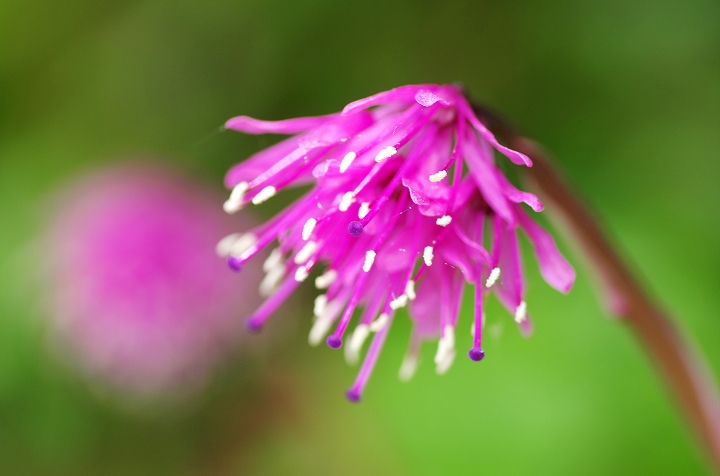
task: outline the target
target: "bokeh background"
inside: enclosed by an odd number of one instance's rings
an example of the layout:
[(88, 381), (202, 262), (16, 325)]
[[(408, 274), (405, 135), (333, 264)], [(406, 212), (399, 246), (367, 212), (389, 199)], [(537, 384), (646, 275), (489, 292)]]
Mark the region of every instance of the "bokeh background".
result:
[[(708, 474), (701, 455), (641, 349), (623, 325), (607, 317), (595, 298), (589, 273), (582, 269), (570, 296), (559, 295), (542, 282), (532, 259), (528, 259), (529, 302), (537, 327), (532, 339), (523, 339), (495, 301), (488, 308), (487, 358), (479, 365), (459, 357), (449, 373), (438, 378), (430, 361), (435, 347), (427, 346), (416, 378), (404, 385), (396, 378), (410, 328), (405, 319), (396, 322), (361, 405), (350, 405), (342, 395), (356, 374), (334, 350), (307, 347), (312, 295), (308, 288), (279, 317), (267, 346), (218, 368), (208, 388), (183, 402), (138, 408), (95, 388), (48, 352), (42, 292), (34, 277), (43, 267), (42, 251), (27, 245), (42, 232), (48, 196), (81, 174), (132, 157), (155, 157), (219, 190), (225, 169), (274, 140), (216, 131), (227, 118), (241, 113), (267, 119), (329, 113), (358, 98), (406, 83), (462, 81), (476, 97), (496, 108), (552, 151), (650, 287), (705, 354), (716, 377), (720, 375), (720, 5), (714, 0), (609, 1), (571, 0), (496, 2), (430, 1), (230, 0), (38, 1), (3, 0), (0, 7), (0, 475), (391, 474), (406, 475), (519, 474)], [(469, 315), (459, 324), (458, 349), (470, 348)], [(257, 211), (266, 218), (287, 196)]]

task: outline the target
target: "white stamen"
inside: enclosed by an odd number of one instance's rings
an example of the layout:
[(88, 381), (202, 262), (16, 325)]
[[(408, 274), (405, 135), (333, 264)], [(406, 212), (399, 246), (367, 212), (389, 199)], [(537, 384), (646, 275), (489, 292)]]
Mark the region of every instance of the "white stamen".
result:
[(295, 255), (294, 262), (297, 264), (302, 264), (306, 262), (316, 251), (318, 246), (317, 242), (313, 241), (308, 241), (299, 252)]
[(418, 361), (418, 359), (416, 355), (407, 354), (404, 359), (400, 368), (398, 376), (401, 381), (406, 382), (410, 380), (416, 372)]
[(346, 154), (342, 160), (340, 164), (339, 169), (340, 173), (344, 173), (349, 167), (356, 158), (357, 157), (356, 153), (351, 151)]
[(398, 297), (390, 302), (389, 305), (391, 309), (396, 310), (403, 307), (407, 305), (408, 301), (408, 297), (404, 294), (403, 294)]
[(376, 252), (372, 250), (368, 250), (366, 253), (365, 260), (362, 268), (364, 272), (369, 272), (374, 262), (376, 256)]
[(358, 216), (361, 220), (362, 219), (369, 213), (370, 209), (370, 203), (368, 202), (362, 202), (359, 208), (358, 212)]
[(311, 346), (316, 346), (323, 340), (328, 333), (333, 323), (345, 306), (345, 302), (341, 299), (337, 299), (333, 300), (328, 300), (321, 313), (315, 320), (309, 335), (308, 341)]
[(306, 241), (310, 238), (315, 227), (318, 221), (314, 218), (309, 218), (305, 223), (303, 227), (302, 234), (302, 239)]
[(346, 362), (351, 365), (357, 363), (361, 349), (370, 332), (369, 326), (364, 324), (359, 324), (354, 331), (349, 341), (345, 347), (345, 354)]
[(436, 220), (436, 224), (440, 226), (445, 227), (451, 223), (452, 219), (452, 217), (448, 215), (444, 215)]
[(233, 233), (223, 238), (217, 243), (216, 247), (216, 251), (217, 255), (221, 257), (225, 257), (229, 256), (233, 245), (242, 235), (239, 233)]
[(309, 274), (309, 271), (303, 265), (296, 270), (295, 275), (295, 280), (298, 282), (302, 282), (306, 280)]
[(526, 320), (527, 316), (527, 305), (525, 301), (521, 301), (521, 302), (518, 306), (515, 312), (514, 320), (518, 323), (521, 323)]
[(326, 294), (321, 294), (316, 297), (314, 304), (314, 316), (318, 317), (322, 315), (325, 310), (327, 306), (328, 299)]
[(342, 198), (338, 207), (338, 209), (342, 212), (344, 212), (348, 210), (348, 209), (352, 204), (355, 200), (355, 196), (354, 196), (353, 192), (346, 192), (342, 197)]
[(264, 278), (261, 282), (259, 286), (259, 293), (264, 297), (268, 297), (274, 293), (277, 287), (285, 274), (285, 268), (283, 264), (279, 264), (273, 268), (266, 274)]
[(435, 371), (440, 375), (444, 374), (450, 367), (455, 359), (455, 330), (450, 324), (446, 325), (442, 336), (438, 342), (438, 349), (435, 355)]
[(452, 351), (445, 356), (445, 358), (436, 364), (436, 372), (438, 375), (442, 375), (448, 371), (454, 361), (456, 354), (455, 350), (453, 348)]
[(258, 240), (257, 236), (251, 233), (246, 233), (241, 236), (231, 245), (230, 250), (230, 254), (233, 256), (240, 256), (244, 252), (253, 246)]
[(316, 319), (310, 331), (308, 339), (310, 346), (317, 346), (323, 339), (327, 335), (329, 331), (333, 321), (331, 313), (325, 312), (320, 316)]
[(383, 329), (389, 320), (389, 314), (383, 313), (378, 316), (378, 318), (372, 322), (369, 326), (369, 330), (372, 332), (377, 332)]
[(273, 186), (267, 186), (260, 191), (252, 200), (252, 203), (256, 205), (260, 204), (266, 201), (272, 197), (276, 194), (276, 188)]
[(331, 269), (327, 269), (322, 275), (318, 276), (315, 280), (315, 285), (317, 289), (325, 289), (329, 287), (336, 279), (338, 275), (337, 271)]
[(432, 246), (426, 246), (424, 249), (423, 255), (423, 259), (426, 266), (431, 266), (433, 261), (434, 255), (434, 250)]
[(454, 328), (449, 324), (444, 327), (442, 337), (439, 339), (437, 352), (434, 358), (434, 362), (436, 363), (436, 370), (438, 374), (444, 373), (450, 366), (455, 356), (455, 352), (454, 345), (455, 347)]
[(375, 161), (379, 163), (380, 162), (395, 155), (397, 153), (397, 149), (396, 148), (392, 146), (388, 146), (380, 151), (375, 157)]
[(278, 265), (282, 263), (283, 254), (279, 248), (274, 248), (270, 254), (263, 264), (263, 271), (267, 273)]
[(235, 186), (231, 192), (230, 197), (224, 202), (223, 207), (224, 211), (229, 214), (233, 214), (240, 210), (243, 206), (242, 201), (243, 201), (244, 195), (248, 188), (248, 182), (241, 182)]
[(406, 296), (407, 294), (408, 299), (412, 301), (412, 300), (416, 299), (417, 296), (415, 290), (415, 284), (414, 280), (409, 280), (406, 284), (404, 292)]
[(499, 267), (494, 267), (491, 271), (486, 281), (486, 288), (490, 288), (491, 287), (496, 283), (499, 278), (501, 274), (501, 271)]
[(448, 175), (446, 171), (445, 170), (441, 170), (436, 173), (429, 176), (429, 180), (434, 183), (440, 182), (442, 180)]

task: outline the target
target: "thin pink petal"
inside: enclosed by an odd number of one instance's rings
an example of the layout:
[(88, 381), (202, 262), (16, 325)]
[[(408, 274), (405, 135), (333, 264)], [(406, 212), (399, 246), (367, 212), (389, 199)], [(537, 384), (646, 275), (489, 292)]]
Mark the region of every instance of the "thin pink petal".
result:
[(528, 217), (524, 210), (520, 206), (515, 206), (516, 215), (521, 226), (527, 235), (533, 245), (541, 273), (546, 282), (556, 289), (564, 293), (568, 293), (574, 282), (576, 275), (575, 271), (558, 250), (554, 240), (550, 234)]
[(515, 228), (508, 228), (504, 223), (500, 223), (496, 220), (493, 227), (493, 233), (500, 233), (500, 239), (499, 260), (498, 265), (501, 270), (501, 275), (500, 280), (493, 288), (498, 298), (511, 314), (514, 314), (523, 299), (525, 292), (525, 283), (520, 252)]
[(499, 143), (493, 133), (488, 130), (477, 118), (467, 102), (463, 101), (458, 103), (458, 106), (463, 114), (466, 115), (469, 121), (478, 132), (499, 151), (514, 163), (520, 165), (532, 166), (532, 160), (524, 154), (511, 149), (504, 146)]
[[(348, 114), (355, 111), (365, 109), (373, 106), (390, 103), (406, 103), (410, 104), (416, 102), (416, 96), (419, 92), (424, 94), (421, 98), (427, 98), (426, 102), (431, 101), (427, 93), (439, 92), (440, 87), (436, 85), (406, 85), (376, 94), (350, 103), (343, 109), (342, 114)], [(420, 105), (427, 106), (421, 102), (417, 101)]]
[(337, 115), (326, 121), (315, 129), (311, 131), (300, 140), (299, 145), (301, 148), (308, 149), (330, 145), (341, 142), (345, 142), (356, 134), (371, 126), (373, 122), (372, 116), (368, 112), (361, 111), (351, 115)]
[(239, 116), (229, 119), (225, 124), (225, 128), (252, 134), (265, 134), (269, 133), (276, 134), (295, 134), (307, 131), (320, 126), (338, 116), (337, 113), (333, 115), (297, 118), (277, 121), (266, 121), (253, 118), (246, 116)]
[(544, 210), (544, 206), (538, 197), (531, 193), (519, 190), (510, 183), (505, 176), (498, 172), (495, 173), (501, 185), (504, 193), (507, 199), (515, 203), (525, 203), (531, 207), (536, 212), (540, 212)]
[(226, 188), (231, 188), (241, 182), (245, 181), (250, 182), (269, 169), (275, 164), (298, 148), (299, 137), (291, 137), (276, 144), (253, 155), (244, 161), (231, 168), (227, 173), (224, 181)]
[(481, 148), (478, 139), (472, 131), (468, 131), (462, 144), (463, 150), (470, 172), (482, 194), (483, 197), (493, 210), (507, 222), (511, 224), (515, 224), (515, 219), (506, 198), (494, 172), (494, 166)]

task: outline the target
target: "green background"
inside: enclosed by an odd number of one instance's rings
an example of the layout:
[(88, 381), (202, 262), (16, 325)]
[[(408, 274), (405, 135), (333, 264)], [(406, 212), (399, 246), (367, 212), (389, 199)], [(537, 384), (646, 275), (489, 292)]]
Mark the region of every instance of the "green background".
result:
[[(269, 349), (221, 369), (205, 393), (184, 404), (131, 409), (64, 369), (47, 350), (34, 271), (42, 271), (42, 257), (28, 256), (28, 242), (39, 233), (46, 197), (81, 172), (130, 157), (162, 157), (219, 188), (225, 169), (273, 140), (214, 131), (230, 116), (245, 114), (267, 119), (329, 113), (358, 98), (407, 83), (462, 81), (476, 97), (492, 105), (552, 151), (656, 296), (685, 328), (707, 358), (716, 378), (720, 373), (720, 7), (719, 1), (572, 1), (462, 2), (221, 0), (217, 2), (150, 0), (97, 2), (82, 0), (26, 2), (3, 0), (0, 9), (0, 474), (76, 475), (323, 474), (489, 475), (566, 474), (707, 474), (706, 466), (673, 404), (628, 329), (605, 315), (595, 298), (589, 273), (582, 268), (570, 296), (561, 296), (542, 282), (533, 259), (526, 259), (530, 284), (528, 301), (537, 329), (532, 338), (524, 340), (494, 300), (489, 303), (487, 357), (480, 365), (459, 357), (448, 375), (436, 376), (431, 361), (435, 345), (426, 345), (417, 378), (405, 385), (396, 378), (409, 333), (407, 318), (396, 322), (361, 405), (350, 405), (343, 397), (357, 370), (346, 366), (337, 351), (306, 347), (312, 294), (310, 289), (267, 330), (277, 335)], [(462, 316), (458, 334), (459, 351), (470, 347), (469, 315)], [(579, 262), (561, 242), (572, 262)]]

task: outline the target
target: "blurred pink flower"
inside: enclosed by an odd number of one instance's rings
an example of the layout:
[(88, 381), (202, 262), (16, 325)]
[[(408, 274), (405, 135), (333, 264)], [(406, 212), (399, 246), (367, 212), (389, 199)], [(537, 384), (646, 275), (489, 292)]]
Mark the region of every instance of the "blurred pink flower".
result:
[[(544, 208), (537, 196), (516, 189), (497, 168), (494, 155), (497, 150), (517, 165), (532, 166), (529, 157), (500, 145), (490, 131), (479, 121), (461, 92), (453, 86), (423, 85), (396, 88), (349, 104), (341, 113), (271, 122), (241, 116), (229, 120), (225, 127), (249, 133), (296, 134), (230, 169), (225, 184), (233, 190), (224, 207), (231, 214), (249, 203), (260, 204), (287, 186), (313, 185), (310, 192), (267, 223), (237, 239), (226, 241), (229, 267), (238, 271), (253, 255), (277, 239), (279, 246), (265, 263), (267, 275), (261, 286), (270, 297), (247, 322), (250, 329), (259, 330), (284, 299), (322, 263), (326, 268), (315, 280), (316, 287), (327, 291), (315, 300), (315, 321), (308, 340), (315, 345), (336, 325), (326, 341), (330, 347), (339, 348), (357, 306), (365, 309), (345, 346), (347, 360), (355, 362), (368, 335), (375, 333), (357, 379), (347, 394), (353, 402), (359, 399), (377, 359), (396, 310), (409, 304), (414, 327), (408, 352), (399, 374), (405, 380), (415, 371), (421, 339), (440, 338), (435, 360), (437, 373), (444, 373), (453, 362), (455, 333), (464, 281), (475, 284), (474, 342), (468, 357), (477, 361), (485, 356), (482, 348), (483, 296), (492, 290), (526, 334), (532, 329), (525, 299), (525, 285), (516, 231), (521, 228), (531, 241), (544, 279), (559, 291), (568, 292), (575, 278), (574, 270), (560, 254), (551, 236), (533, 221), (520, 204), (524, 202), (537, 212)], [(485, 223), (489, 225), (490, 245), (487, 250), (483, 236)]]
[[(212, 366), (236, 345), (243, 331), (241, 317), (259, 303), (256, 293), (248, 282), (256, 278), (251, 268), (249, 276), (230, 276), (221, 272), (215, 251), (216, 239), (229, 231), (228, 217), (219, 210), (217, 197), (193, 183), (161, 168), (135, 165), (109, 169), (83, 179), (70, 187), (57, 204), (48, 236), (52, 320), (59, 342), (86, 371), (122, 390), (142, 395), (196, 388), (204, 383)], [(251, 222), (243, 216), (240, 221), (249, 226)]]

